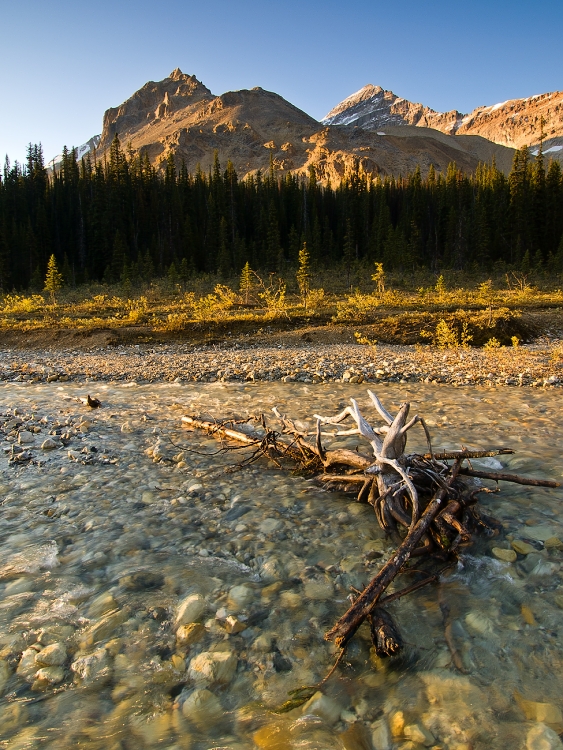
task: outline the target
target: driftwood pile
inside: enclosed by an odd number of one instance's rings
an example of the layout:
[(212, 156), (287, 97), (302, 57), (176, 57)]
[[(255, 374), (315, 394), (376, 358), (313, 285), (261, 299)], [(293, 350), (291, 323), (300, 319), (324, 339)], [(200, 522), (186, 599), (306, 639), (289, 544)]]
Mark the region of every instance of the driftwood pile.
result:
[[(400, 542), (394, 553), (335, 624), (325, 635), (325, 639), (333, 642), (343, 650), (364, 621), (369, 622), (375, 651), (380, 656), (396, 655), (402, 644), (398, 629), (384, 605), (437, 579), (441, 568), (455, 557), (460, 547), (468, 545), (475, 533), (498, 534), (501, 527), (495, 520), (485, 515), (477, 506), (478, 493), (495, 491), (476, 484), (471, 478), (507, 481), (541, 487), (558, 487), (559, 483), (496, 472), (473, 470), (470, 460), (512, 453), (510, 449), (503, 448), (481, 451), (434, 452), (426, 424), (420, 416), (409, 417), (410, 405), (404, 402), (394, 417), (385, 409), (375, 394), (368, 390), (372, 404), (383, 424), (375, 428), (363, 417), (356, 401), (335, 416), (314, 415), (318, 425), (312, 435), (299, 430), (294, 422), (274, 408), (273, 412), (282, 426), (276, 430), (269, 428), (263, 415), (251, 422), (203, 420), (192, 416), (182, 417), (184, 426), (203, 430), (223, 441), (235, 441), (253, 451), (239, 466), (246, 465), (264, 456), (280, 467), (290, 465), (306, 472), (328, 487), (355, 493), (358, 501), (371, 504), (381, 528), (388, 534), (396, 534)], [(399, 574), (406, 570), (410, 559), (421, 556), (430, 561), (421, 579), (403, 589), (384, 597), (384, 592)], [(323, 438), (357, 434), (366, 440), (371, 452), (323, 447)], [(408, 431), (420, 422), (426, 436), (428, 451), (423, 454), (405, 452)], [(350, 418), (355, 425), (351, 429), (326, 432), (326, 426), (338, 425)]]

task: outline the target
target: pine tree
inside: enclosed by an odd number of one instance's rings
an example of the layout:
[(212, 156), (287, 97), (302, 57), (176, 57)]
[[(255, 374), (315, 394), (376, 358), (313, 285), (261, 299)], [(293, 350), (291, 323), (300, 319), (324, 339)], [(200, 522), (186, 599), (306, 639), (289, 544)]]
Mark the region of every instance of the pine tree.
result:
[(168, 269), (167, 275), (170, 288), (172, 291), (176, 291), (177, 285), (178, 287), (179, 275), (175, 264), (173, 260)]
[(179, 277), (181, 281), (182, 285), (182, 289), (185, 293), (187, 283), (190, 275), (190, 271), (188, 262), (186, 257), (183, 257), (180, 264), (179, 273)]
[(54, 254), (52, 254), (49, 259), (47, 269), (44, 285), (44, 290), (49, 293), (51, 304), (56, 306), (56, 298), (57, 292), (63, 287), (63, 275), (58, 270)]
[(227, 278), (230, 276), (232, 268), (231, 256), (228, 238), (228, 229), (225, 217), (223, 216), (220, 221), (219, 228), (219, 243), (218, 266), (218, 272), (223, 278)]
[(305, 241), (299, 253), (298, 262), (299, 263), (296, 278), (305, 311), (307, 310), (307, 302), (310, 291), (311, 272), (310, 271), (310, 258), (306, 243)]
[(386, 281), (385, 272), (383, 267), (383, 263), (379, 262), (375, 262), (375, 272), (371, 278), (375, 283), (377, 292), (382, 298), (385, 292), (385, 279)]
[(114, 237), (113, 250), (111, 264), (109, 271), (110, 282), (120, 282), (124, 267), (127, 263), (128, 249), (124, 239), (120, 231), (117, 230)]
[(351, 272), (354, 255), (353, 233), (350, 219), (347, 219), (346, 226), (346, 235), (344, 236), (343, 255), (343, 259), (346, 273), (347, 287), (351, 289)]
[(239, 285), (239, 289), (244, 298), (246, 306), (248, 304), (252, 293), (256, 286), (254, 273), (250, 267), (249, 262), (247, 261), (241, 272)]
[(4, 292), (8, 289), (9, 275), (9, 255), (3, 233), (0, 226), (0, 292)]

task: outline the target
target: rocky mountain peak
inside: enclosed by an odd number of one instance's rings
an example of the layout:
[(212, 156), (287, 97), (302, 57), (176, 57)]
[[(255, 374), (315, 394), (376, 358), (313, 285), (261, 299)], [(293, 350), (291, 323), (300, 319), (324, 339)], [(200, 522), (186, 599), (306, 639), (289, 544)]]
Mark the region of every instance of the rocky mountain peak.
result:
[(321, 121), (326, 125), (353, 125), (370, 130), (377, 130), (383, 126), (414, 125), (436, 128), (436, 123), (441, 123), (443, 132), (449, 132), (456, 122), (462, 115), (456, 111), (443, 115), (419, 103), (413, 103), (379, 86), (368, 84), (354, 94), (344, 100), (329, 112)]
[(370, 84), (343, 100), (326, 115), (322, 122), (328, 125), (352, 125), (376, 132), (392, 126), (411, 126), (431, 128), (452, 135), (479, 135), (497, 144), (517, 148), (527, 145), (536, 147), (541, 137), (542, 120), (544, 124), (545, 151), (552, 158), (563, 160), (563, 92), (554, 92), (521, 99), (514, 99), (488, 106), (478, 107), (466, 115), (456, 110), (442, 113), (425, 106), (397, 96), (392, 92)]
[(149, 81), (118, 107), (108, 109), (104, 114), (100, 148), (105, 149), (111, 142), (117, 132), (122, 142), (128, 141), (139, 128), (143, 128), (152, 121), (166, 118), (203, 100), (213, 98), (211, 91), (193, 75), (186, 75), (177, 67), (168, 77), (159, 82)]

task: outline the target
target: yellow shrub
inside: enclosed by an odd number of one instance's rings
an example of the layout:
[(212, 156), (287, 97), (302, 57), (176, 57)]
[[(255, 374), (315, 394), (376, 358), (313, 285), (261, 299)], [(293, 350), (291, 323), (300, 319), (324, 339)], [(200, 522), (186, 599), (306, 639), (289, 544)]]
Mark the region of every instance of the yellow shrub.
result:
[(131, 323), (136, 324), (146, 322), (148, 309), (148, 302), (146, 296), (141, 296), (140, 298), (132, 300), (127, 300), (128, 314), (128, 319)]
[(241, 297), (235, 292), (225, 285), (217, 284), (214, 289), (214, 293), (222, 306), (226, 309), (231, 308), (235, 304), (242, 303)]
[(496, 349), (501, 347), (501, 343), (500, 342), (496, 337), (492, 337), (484, 344), (483, 348), (488, 350), (492, 349)]
[(356, 291), (345, 300), (337, 303), (337, 309), (336, 320), (355, 320), (359, 321), (365, 319), (373, 309), (381, 305), (381, 299), (375, 295), (363, 294), (358, 291)]
[(184, 330), (190, 321), (189, 316), (185, 313), (180, 312), (178, 313), (172, 313), (167, 315), (167, 317), (162, 326), (162, 329), (168, 331), (179, 331)]
[(287, 315), (286, 289), (286, 285), (279, 277), (274, 283), (273, 279), (268, 286), (264, 286), (262, 291), (258, 296), (263, 300), (266, 305), (265, 319), (274, 319), (283, 315)]
[(441, 349), (447, 349), (468, 348), (473, 337), (469, 332), (468, 322), (463, 321), (460, 331), (452, 325), (451, 327), (445, 320), (441, 319), (436, 326), (435, 332), (433, 334), (427, 331), (422, 331), (420, 335), (433, 339), (434, 345)]
[(320, 288), (321, 289), (312, 289), (308, 291), (307, 298), (307, 308), (309, 312), (313, 313), (320, 308), (324, 307), (325, 301), (325, 294), (324, 289)]
[(3, 312), (7, 314), (11, 313), (15, 314), (30, 313), (35, 312), (43, 307), (45, 300), (41, 295), (33, 295), (29, 297), (26, 297), (22, 295), (6, 295), (4, 298)]
[(377, 341), (375, 339), (373, 340), (364, 335), (359, 332), (355, 332), (354, 335), (356, 342), (360, 345), (370, 346), (373, 350), (376, 350)]

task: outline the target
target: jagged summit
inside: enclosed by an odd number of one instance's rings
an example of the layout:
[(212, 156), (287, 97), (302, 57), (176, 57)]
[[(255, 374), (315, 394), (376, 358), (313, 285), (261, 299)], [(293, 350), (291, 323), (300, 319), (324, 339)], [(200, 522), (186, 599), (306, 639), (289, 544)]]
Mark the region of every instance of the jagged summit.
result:
[(100, 147), (103, 149), (108, 147), (117, 132), (121, 140), (126, 142), (132, 139), (136, 132), (152, 122), (170, 117), (175, 113), (191, 108), (201, 101), (214, 98), (212, 92), (194, 76), (185, 74), (177, 67), (168, 77), (159, 82), (149, 81), (117, 108), (109, 108), (104, 115)]
[(380, 86), (371, 84), (367, 84), (359, 90), (345, 99), (328, 113), (322, 121), (327, 121), (346, 109), (384, 93), (384, 89)]
[(396, 95), (391, 90), (385, 90), (380, 86), (368, 84), (354, 94), (344, 100), (329, 112), (321, 121), (326, 125), (354, 125), (370, 130), (377, 130), (385, 126), (392, 126), (411, 125), (435, 128), (444, 132), (450, 132), (455, 122), (463, 116), (456, 111), (444, 114), (435, 111), (419, 103), (413, 103)]

